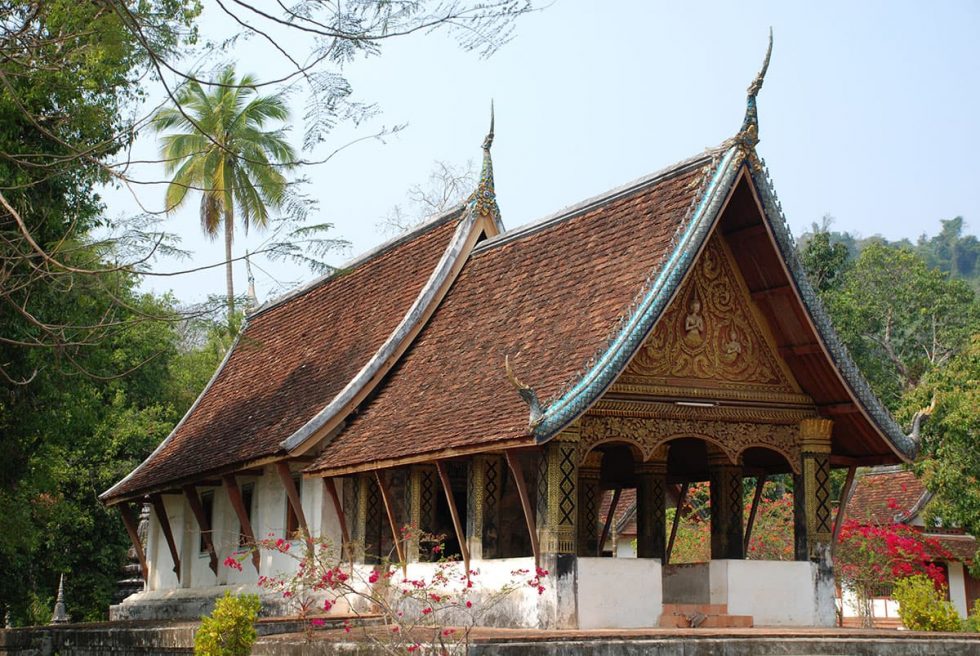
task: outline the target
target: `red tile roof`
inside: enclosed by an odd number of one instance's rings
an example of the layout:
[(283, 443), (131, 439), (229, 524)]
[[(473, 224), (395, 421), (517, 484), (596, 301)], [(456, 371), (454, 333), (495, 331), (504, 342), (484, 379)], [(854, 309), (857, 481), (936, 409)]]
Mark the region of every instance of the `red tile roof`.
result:
[(212, 382), (168, 439), (137, 470), (103, 496), (108, 500), (282, 453), (280, 442), (292, 435), (330, 402), (374, 355), (400, 322), (427, 282), (460, 223), (461, 213), (450, 214), (418, 231), (411, 239), (401, 240), (335, 274), (252, 315), (232, 351)]
[(482, 448), (507, 441), (530, 441), (528, 409), (505, 376), (504, 359), (509, 355), (517, 377), (533, 387), (542, 400), (553, 397), (615, 333), (619, 322), (672, 247), (672, 238), (685, 221), (702, 179), (711, 171), (712, 159), (709, 154), (605, 199), (527, 229), (513, 231), (476, 248), (440, 307), (373, 399), (308, 469), (329, 472), (427, 454)]
[(910, 515), (921, 509), (924, 498), (928, 493), (920, 480), (910, 471), (889, 467), (878, 469), (873, 469), (861, 475), (856, 479), (854, 493), (847, 506), (847, 518), (864, 523), (887, 524), (911, 520)]
[[(636, 488), (624, 488), (621, 493), (610, 530), (610, 535), (615, 532), (622, 536), (635, 536), (637, 532), (636, 523)], [(614, 493), (614, 490), (605, 490), (603, 494), (598, 517), (599, 531), (601, 532), (606, 520)], [(627, 520), (625, 525), (622, 523)]]

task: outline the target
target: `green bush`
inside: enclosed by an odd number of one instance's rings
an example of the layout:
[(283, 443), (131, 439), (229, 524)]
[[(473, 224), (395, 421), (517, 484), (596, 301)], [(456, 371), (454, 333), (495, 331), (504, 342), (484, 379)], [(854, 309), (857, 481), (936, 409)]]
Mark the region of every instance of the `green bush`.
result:
[(899, 615), (904, 625), (910, 630), (923, 631), (940, 631), (953, 632), (962, 630), (961, 621), (955, 608), (944, 597), (929, 578), (923, 575), (917, 575), (898, 580), (894, 585), (893, 594), (894, 599), (899, 602)]
[(977, 599), (974, 604), (969, 616), (963, 621), (963, 630), (969, 632), (980, 633), (980, 599)]
[(236, 597), (227, 592), (224, 597), (217, 601), (214, 610), (210, 616), (202, 617), (202, 623), (195, 636), (194, 655), (199, 656), (246, 656), (251, 653), (251, 649), (256, 637), (254, 624), (261, 605), (258, 595), (248, 594)]

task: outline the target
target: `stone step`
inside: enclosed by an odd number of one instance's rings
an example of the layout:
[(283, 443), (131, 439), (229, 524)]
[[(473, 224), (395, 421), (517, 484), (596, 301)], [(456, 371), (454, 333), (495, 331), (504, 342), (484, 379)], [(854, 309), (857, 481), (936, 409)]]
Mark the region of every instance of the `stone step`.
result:
[(659, 626), (665, 628), (749, 628), (754, 626), (753, 616), (744, 615), (728, 615), (726, 604), (664, 604)]
[(701, 613), (707, 615), (722, 615), (728, 613), (727, 604), (704, 604), (682, 603), (663, 603), (663, 614), (672, 614), (691, 615), (697, 613)]

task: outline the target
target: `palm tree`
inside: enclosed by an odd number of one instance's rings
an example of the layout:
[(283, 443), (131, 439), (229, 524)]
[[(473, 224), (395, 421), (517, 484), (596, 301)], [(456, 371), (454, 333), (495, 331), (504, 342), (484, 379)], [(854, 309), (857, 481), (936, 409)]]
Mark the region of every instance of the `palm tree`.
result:
[(267, 121), (287, 121), (289, 112), (281, 97), (257, 95), (254, 76), (246, 75), (237, 81), (233, 67), (227, 66), (207, 90), (197, 81), (189, 81), (176, 95), (177, 107), (165, 107), (153, 114), (152, 125), (157, 132), (174, 131), (163, 136), (161, 150), (168, 175), (174, 174), (166, 192), (166, 210), (172, 212), (182, 205), (192, 190), (201, 191), (200, 215), (202, 228), (207, 236), (215, 240), (223, 228), (225, 243), (228, 321), (234, 314), (234, 291), (232, 267), (232, 248), (236, 210), (246, 234), (250, 226), (266, 228), (270, 210), (279, 210), (286, 200), (288, 183), (282, 172), (294, 166), (295, 153), (285, 139), (285, 129), (263, 130)]

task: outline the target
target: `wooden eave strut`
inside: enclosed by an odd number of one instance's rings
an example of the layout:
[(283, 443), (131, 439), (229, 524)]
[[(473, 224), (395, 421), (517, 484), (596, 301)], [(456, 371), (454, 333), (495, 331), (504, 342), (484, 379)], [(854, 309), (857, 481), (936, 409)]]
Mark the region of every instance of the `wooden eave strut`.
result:
[(229, 500), (238, 518), (240, 527), (241, 534), (245, 536), (248, 545), (251, 551), (251, 557), (253, 565), (257, 573), (259, 573), (260, 567), (260, 554), (256, 542), (253, 530), (243, 500), (240, 489), (233, 473), (222, 477), (223, 485), (228, 495)]
[(181, 577), (180, 570), (180, 560), (174, 537), (165, 506), (161, 494), (155, 494), (150, 496), (150, 501), (154, 511), (157, 520), (165, 537), (172, 559), (174, 565), (173, 570), (179, 583)]
[(313, 549), (313, 543), (303, 509), (300, 497), (287, 462), (280, 461), (276, 463), (277, 471), (286, 493), (291, 508), (296, 517), (300, 528), (303, 534), (308, 548)]
[(536, 567), (540, 567), (540, 552), (535, 519), (532, 510), (523, 473), (522, 469), (511, 450), (504, 451), (506, 461), (516, 484), (530, 537), (533, 555)]
[(446, 472), (445, 466), (442, 461), (436, 461), (435, 464), (447, 501), (463, 560), (467, 578), (468, 580), (470, 569), (470, 559), (465, 537), (465, 533), (462, 526), (452, 492), (450, 481)]
[(194, 485), (183, 485), (183, 491), (192, 512), (196, 518), (205, 547), (209, 555), (210, 562), (209, 565), (213, 572), (217, 575), (218, 569), (218, 560), (212, 539), (211, 528), (203, 507)]
[(342, 539), (341, 548), (341, 554), (343, 559), (352, 559), (353, 555), (351, 547), (351, 541), (345, 513), (337, 491), (335, 482), (332, 477), (327, 477), (323, 479), (324, 488), (330, 497), (340, 525)]
[(135, 550), (140, 566), (142, 578), (146, 582), (148, 575), (148, 567), (144, 549), (138, 534), (138, 527), (135, 513), (128, 502), (124, 502), (119, 504), (120, 513), (126, 529)]

